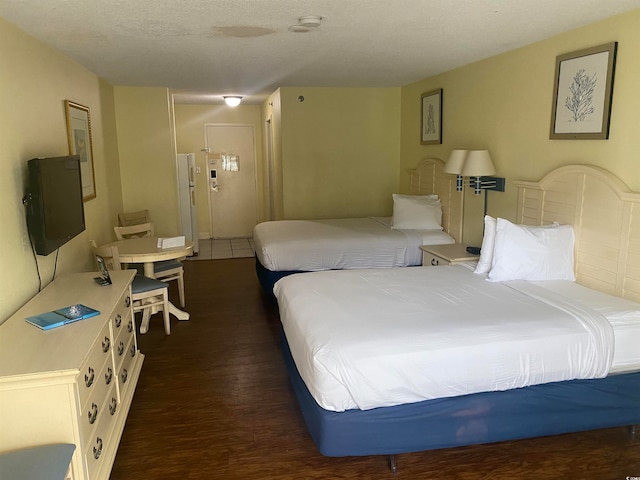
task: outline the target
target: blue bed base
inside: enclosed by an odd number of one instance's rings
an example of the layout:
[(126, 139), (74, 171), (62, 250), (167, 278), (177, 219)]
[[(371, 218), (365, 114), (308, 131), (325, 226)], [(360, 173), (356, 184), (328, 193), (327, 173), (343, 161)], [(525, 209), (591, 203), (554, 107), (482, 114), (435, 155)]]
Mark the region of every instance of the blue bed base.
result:
[(640, 424), (640, 372), (609, 376), (603, 379), (558, 382), (505, 391), (474, 394), (458, 397), (431, 400), (404, 405), (366, 410), (350, 410), (343, 412), (326, 411), (316, 403), (299, 375), (283, 332), (281, 344), (288, 372), (308, 429), (320, 453), (329, 457), (350, 456), (387, 455), (527, 438), (612, 427)]
[(288, 275), (299, 273), (305, 273), (305, 271), (271, 271), (262, 265), (257, 256), (255, 258), (255, 265), (257, 277), (263, 291), (268, 295), (275, 298), (273, 291), (273, 287), (278, 280)]

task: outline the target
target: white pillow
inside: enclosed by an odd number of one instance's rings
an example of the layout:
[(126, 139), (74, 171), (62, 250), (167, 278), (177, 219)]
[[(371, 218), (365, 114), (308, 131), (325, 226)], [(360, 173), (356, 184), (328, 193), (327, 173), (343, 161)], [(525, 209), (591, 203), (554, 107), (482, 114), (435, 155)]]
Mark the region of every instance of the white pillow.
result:
[(416, 196), (393, 194), (393, 208), (392, 229), (441, 230), (442, 230), (441, 221), (442, 213), (441, 204), (436, 195), (420, 196)]
[(435, 202), (439, 202), (439, 198), (437, 194), (423, 195), (418, 195), (396, 194), (392, 194), (392, 199), (407, 199), (411, 200), (414, 199), (419, 200), (423, 200), (428, 203), (430, 201)]
[(484, 232), (480, 257), (475, 269), (474, 272), (479, 274), (484, 273), (488, 273), (491, 269), (494, 250), (496, 231), (496, 219), (488, 215), (485, 215), (484, 220)]
[(491, 269), (488, 274), (488, 280), (493, 281), (522, 280), (575, 280), (573, 260), (574, 240), (575, 242), (573, 227), (569, 225), (557, 225), (536, 227), (517, 225), (498, 217), (497, 222), (495, 244)]

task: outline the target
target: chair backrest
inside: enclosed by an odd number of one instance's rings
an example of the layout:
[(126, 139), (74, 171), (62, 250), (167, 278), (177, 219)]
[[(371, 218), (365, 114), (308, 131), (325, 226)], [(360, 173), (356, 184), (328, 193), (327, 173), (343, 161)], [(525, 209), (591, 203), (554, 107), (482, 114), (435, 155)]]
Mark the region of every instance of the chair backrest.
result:
[(101, 256), (104, 260), (109, 270), (121, 270), (121, 266), (119, 254), (117, 246), (102, 246), (98, 247), (94, 240), (90, 240), (90, 244), (94, 257), (97, 255)]
[(131, 212), (123, 212), (118, 214), (118, 220), (120, 226), (126, 226), (142, 224), (150, 222), (149, 211), (146, 209), (141, 211)]
[(154, 236), (154, 227), (153, 223), (145, 223), (143, 224), (134, 225), (126, 226), (115, 226), (114, 231), (117, 239), (120, 240), (131, 238), (136, 238), (149, 237)]

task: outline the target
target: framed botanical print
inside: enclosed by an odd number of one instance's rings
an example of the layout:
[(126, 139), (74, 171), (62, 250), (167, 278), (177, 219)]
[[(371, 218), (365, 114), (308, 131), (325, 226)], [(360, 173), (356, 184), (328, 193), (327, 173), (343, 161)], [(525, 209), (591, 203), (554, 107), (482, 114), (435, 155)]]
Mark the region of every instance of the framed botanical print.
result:
[(80, 159), (81, 176), (83, 195), (83, 200), (86, 201), (96, 197), (94, 167), (92, 145), (90, 113), (88, 107), (66, 100), (65, 101), (68, 141), (69, 151), (71, 155), (79, 155)]
[(442, 143), (442, 115), (443, 93), (443, 89), (438, 89), (421, 95), (421, 144), (425, 145)]
[(609, 139), (609, 132), (617, 42), (606, 44), (558, 56), (556, 62), (553, 101), (550, 134), (550, 139)]

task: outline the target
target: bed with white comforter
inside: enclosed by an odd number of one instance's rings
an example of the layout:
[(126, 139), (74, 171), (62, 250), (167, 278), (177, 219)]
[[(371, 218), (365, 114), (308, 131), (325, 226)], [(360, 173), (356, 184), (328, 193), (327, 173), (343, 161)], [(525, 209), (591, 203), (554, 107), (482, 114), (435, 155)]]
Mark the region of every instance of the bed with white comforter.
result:
[[(275, 291), (284, 332), (299, 372), (317, 403), (325, 409), (339, 412), (351, 409), (369, 409), (488, 391), (498, 391), (551, 382), (604, 377), (611, 372), (640, 367), (640, 349), (616, 349), (614, 329), (620, 322), (621, 304), (632, 303), (613, 297), (594, 308), (572, 292), (584, 288), (571, 282), (550, 285), (521, 281), (493, 283), (461, 265), (432, 268), (322, 272), (287, 277), (276, 284)], [(626, 329), (624, 338), (629, 345), (640, 343), (640, 309), (626, 316), (633, 328)]]
[(463, 193), (455, 190), (455, 177), (444, 173), (444, 162), (435, 158), (421, 160), (416, 169), (410, 171), (410, 194), (392, 194), (392, 217), (376, 217), (279, 220), (263, 222), (255, 226), (253, 235), (256, 257), (256, 272), (263, 290), (270, 295), (277, 280), (292, 273), (326, 270), (370, 268), (388, 268), (420, 265), (422, 258), (421, 245), (450, 244), (460, 239), (462, 226)]
[(313, 271), (337, 269), (377, 268), (386, 268), (421, 265), (421, 245), (429, 245), (454, 243), (454, 239), (440, 229), (392, 229), (391, 217), (356, 218), (316, 220), (295, 220), (260, 223), (255, 228), (253, 237), (257, 259), (269, 271)]
[(640, 195), (628, 192), (620, 181), (602, 169), (581, 165), (561, 167), (538, 182), (519, 182), (518, 224), (486, 216), (482, 252), (478, 264), (411, 268), (326, 271), (298, 274), (281, 279), (274, 287), (282, 321), (284, 358), (307, 425), (320, 452), (329, 456), (389, 454), (557, 434), (600, 428), (640, 424), (640, 291), (637, 274), (640, 269), (640, 216), (632, 214), (640, 205)]

